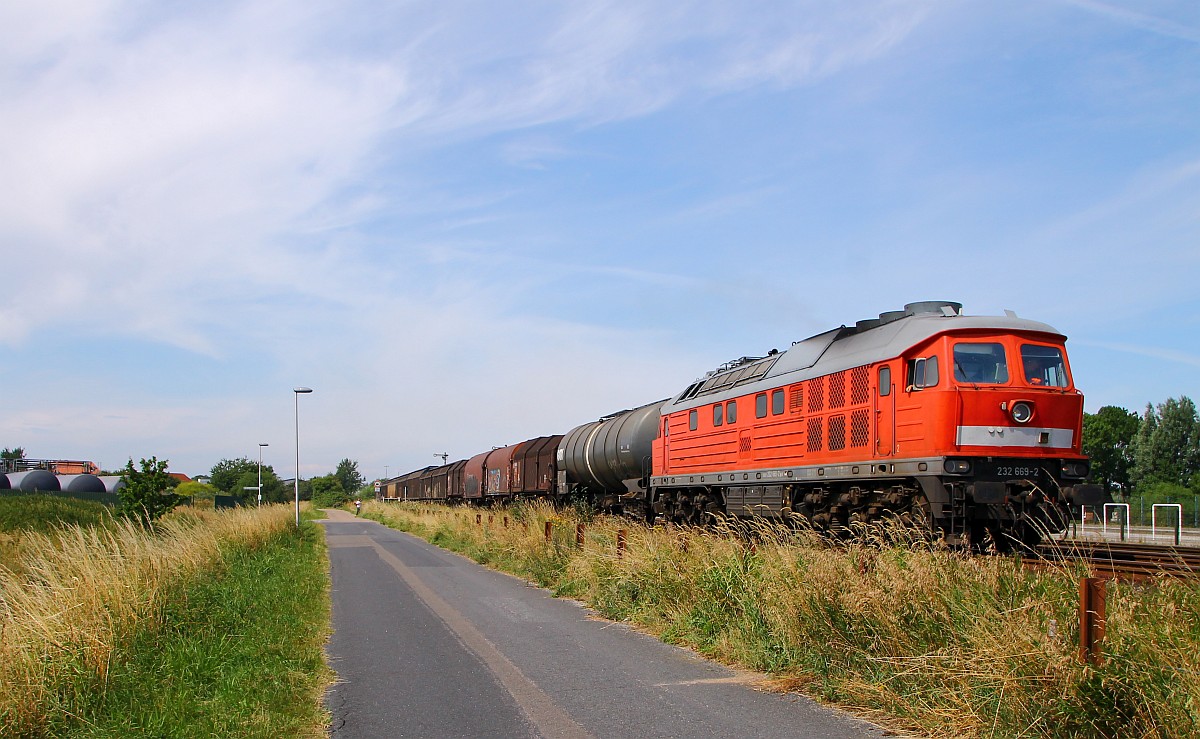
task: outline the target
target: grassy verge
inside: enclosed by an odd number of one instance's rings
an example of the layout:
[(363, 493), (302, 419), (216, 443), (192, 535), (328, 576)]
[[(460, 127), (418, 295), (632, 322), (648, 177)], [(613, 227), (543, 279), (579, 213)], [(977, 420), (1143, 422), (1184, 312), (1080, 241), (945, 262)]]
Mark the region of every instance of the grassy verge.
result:
[[(370, 503), (364, 514), (586, 602), (607, 617), (633, 622), (668, 641), (689, 645), (707, 656), (776, 675), (777, 685), (863, 711), (898, 729), (945, 737), (1191, 737), (1200, 735), (1200, 583), (1165, 579), (1141, 584), (1109, 583), (1105, 661), (1097, 668), (1078, 663), (1078, 571), (1067, 568), (1028, 569), (1006, 558), (974, 558), (911, 543), (872, 543), (831, 550), (800, 534), (766, 529), (752, 546), (740, 539), (702, 531), (640, 527), (628, 520), (588, 520), (583, 549), (575, 549), (575, 525), (583, 519), (536, 506), (490, 511)], [(627, 530), (627, 549), (617, 557), (617, 528)], [(544, 540), (545, 522), (552, 523), (551, 541)]]
[(296, 534), (288, 507), (215, 513), (177, 512), (150, 533), (122, 523), (107, 529), (68, 526), (52, 537), (31, 534), (24, 544), (24, 576), (0, 569), (0, 595), (4, 607), (0, 637), (0, 736), (313, 736), (323, 734), (325, 717), (319, 701), (330, 676), (321, 652), (328, 633), (328, 582), (323, 537), (309, 522)]

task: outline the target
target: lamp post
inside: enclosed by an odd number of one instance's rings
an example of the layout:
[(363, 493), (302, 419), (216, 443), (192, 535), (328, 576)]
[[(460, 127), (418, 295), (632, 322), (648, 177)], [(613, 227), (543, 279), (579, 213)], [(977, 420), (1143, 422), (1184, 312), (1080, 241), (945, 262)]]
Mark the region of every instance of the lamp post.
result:
[(300, 522), (299, 495), (299, 441), (298, 408), (298, 399), (300, 394), (308, 394), (313, 392), (311, 388), (303, 387), (296, 387), (293, 389), (295, 400), (295, 412), (296, 470), (294, 483), (295, 499), (295, 521), (298, 529)]
[(262, 448), (270, 445), (268, 443), (259, 443), (258, 445), (259, 449), (257, 494), (258, 498), (258, 506), (261, 507), (262, 497), (261, 493), (262, 481), (261, 470), (262, 472)]

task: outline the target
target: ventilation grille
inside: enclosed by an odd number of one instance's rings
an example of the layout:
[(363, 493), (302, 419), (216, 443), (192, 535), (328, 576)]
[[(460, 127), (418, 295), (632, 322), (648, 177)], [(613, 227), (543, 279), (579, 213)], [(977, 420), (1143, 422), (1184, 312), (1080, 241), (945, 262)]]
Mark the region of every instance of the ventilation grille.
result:
[(829, 409), (841, 409), (845, 404), (846, 371), (840, 371), (829, 376)]
[(856, 410), (851, 415), (851, 426), (850, 443), (851, 447), (857, 448), (866, 447), (869, 441), (869, 412), (866, 410)]
[(844, 414), (829, 417), (828, 428), (828, 447), (830, 451), (835, 451), (845, 449), (846, 433), (846, 422)]
[(869, 398), (869, 368), (865, 366), (861, 366), (851, 371), (851, 404), (855, 405), (859, 405), (867, 402)]
[(822, 411), (824, 407), (824, 377), (819, 377), (808, 381), (808, 410), (810, 413)]
[(823, 446), (823, 428), (822, 419), (817, 417), (808, 418), (807, 429), (807, 448), (808, 452), (814, 452), (821, 451)]
[(744, 454), (750, 452), (752, 448), (752, 440), (750, 436), (744, 436), (740, 438), (740, 452)]

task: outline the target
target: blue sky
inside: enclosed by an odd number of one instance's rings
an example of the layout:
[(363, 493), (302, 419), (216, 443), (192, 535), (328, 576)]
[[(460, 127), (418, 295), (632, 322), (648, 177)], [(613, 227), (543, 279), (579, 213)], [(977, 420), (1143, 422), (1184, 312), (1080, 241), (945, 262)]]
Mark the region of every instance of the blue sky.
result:
[(300, 406), (302, 475), (323, 474), (349, 456), (369, 478), (431, 464), (439, 451), (459, 458), (671, 395), (709, 368), (922, 299), (956, 299), (973, 315), (1013, 311), (1063, 330), (1088, 411), (1110, 404), (1133, 409), (1200, 390), (1200, 9), (1195, 1), (875, 2), (310, 2), (254, 0), (194, 6), (141, 2), (7, 4), (0, 14), (0, 236), (5, 278), (0, 300), (0, 446), (23, 446), (31, 456), (93, 459), (110, 468), (152, 454), (195, 476), (223, 458), (263, 455), (285, 477), (294, 471), (293, 385), (315, 388)]

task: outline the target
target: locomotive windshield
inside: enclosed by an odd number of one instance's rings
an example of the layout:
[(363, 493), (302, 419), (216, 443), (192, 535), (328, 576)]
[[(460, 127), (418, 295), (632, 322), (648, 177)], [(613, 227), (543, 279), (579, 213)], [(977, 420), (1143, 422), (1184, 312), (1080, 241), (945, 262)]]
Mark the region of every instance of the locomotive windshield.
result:
[(1006, 384), (1009, 380), (1008, 366), (1004, 347), (1001, 343), (959, 343), (954, 346), (954, 374), (956, 381), (961, 383), (982, 384)]
[(1062, 388), (1069, 387), (1063, 359), (1061, 352), (1058, 347), (1023, 344), (1021, 348), (1022, 361), (1026, 382), (1031, 385), (1042, 387), (1053, 387)]

